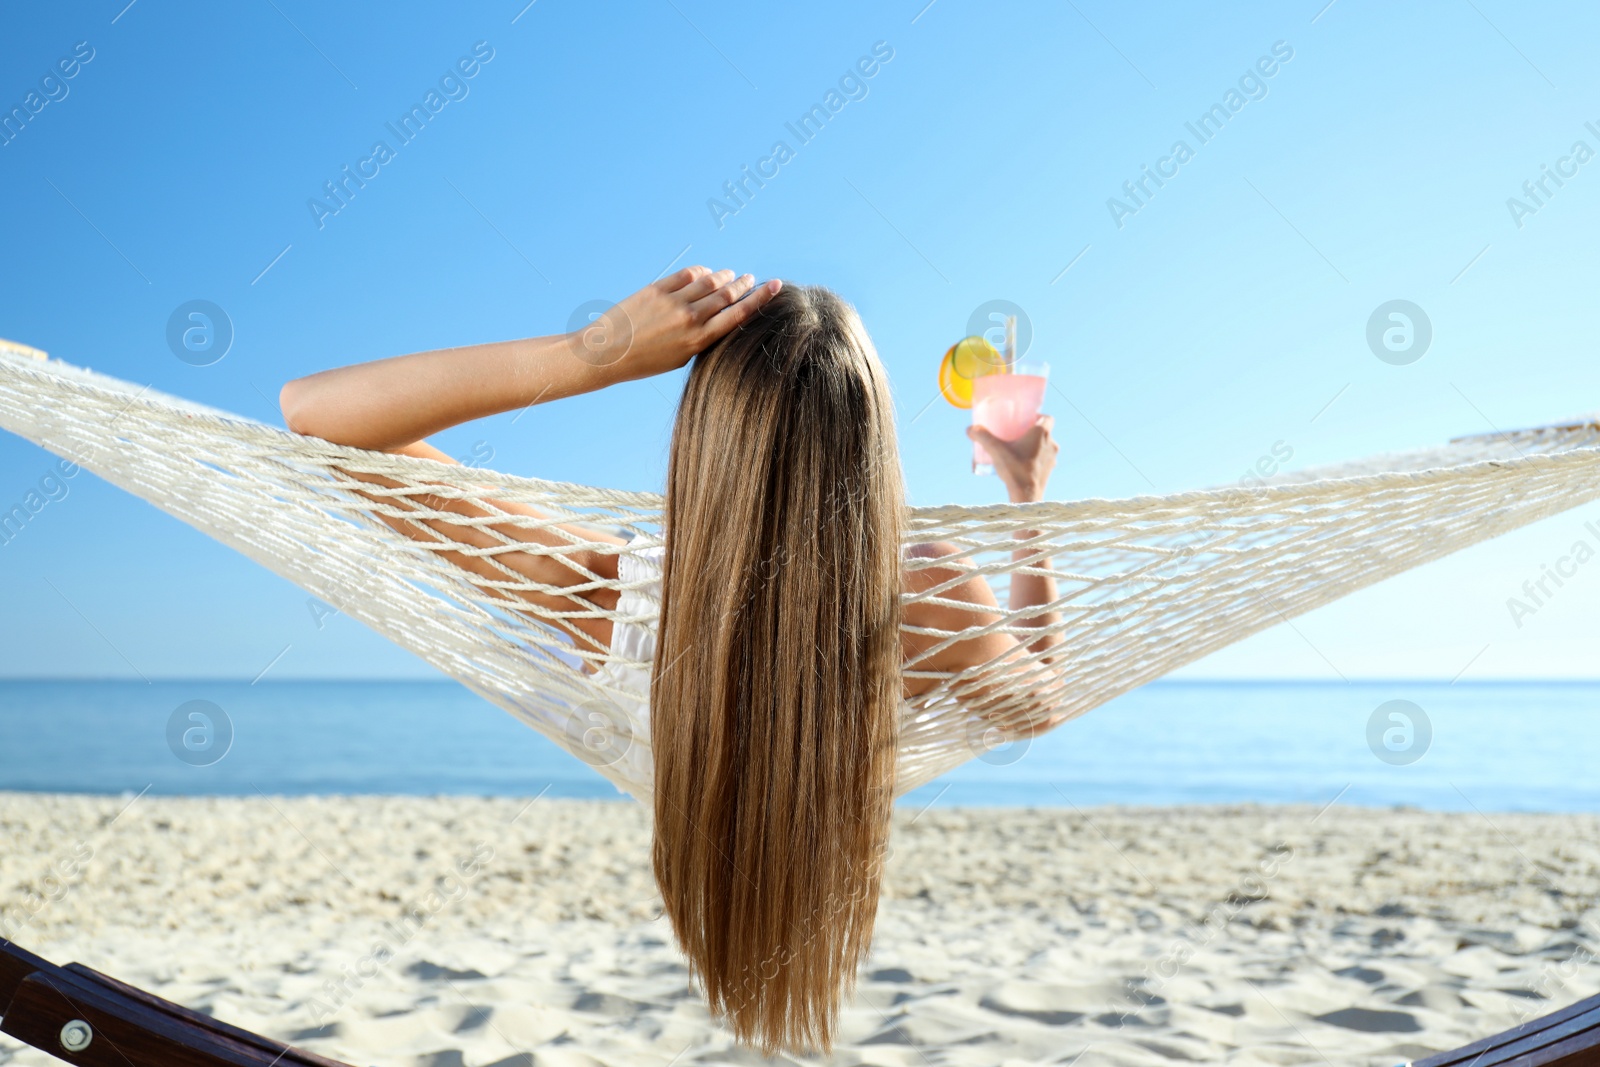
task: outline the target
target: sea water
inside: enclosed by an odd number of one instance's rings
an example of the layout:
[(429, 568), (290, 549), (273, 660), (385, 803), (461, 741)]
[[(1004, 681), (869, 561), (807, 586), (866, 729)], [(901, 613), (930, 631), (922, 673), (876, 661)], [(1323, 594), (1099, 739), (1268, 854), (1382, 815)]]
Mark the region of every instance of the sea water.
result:
[[(1164, 681), (1133, 691), (1031, 742), (986, 749), (978, 740), (973, 761), (902, 798), (901, 805), (1040, 806), (1276, 803), (1394, 805), (1460, 811), (1600, 811), (1600, 781), (1592, 770), (1600, 744), (1600, 683), (1292, 683)], [(454, 682), (416, 682), (8, 681), (0, 683), (0, 790), (215, 794), (396, 793), (619, 797), (617, 790), (586, 764)], [(1427, 742), (1398, 757), (1373, 740), (1373, 715), (1392, 700), (1406, 700), (1426, 717)], [(224, 728), (231, 734), (224, 754), (188, 752), (183, 744)], [(191, 719), (185, 708), (219, 708), (227, 723)]]

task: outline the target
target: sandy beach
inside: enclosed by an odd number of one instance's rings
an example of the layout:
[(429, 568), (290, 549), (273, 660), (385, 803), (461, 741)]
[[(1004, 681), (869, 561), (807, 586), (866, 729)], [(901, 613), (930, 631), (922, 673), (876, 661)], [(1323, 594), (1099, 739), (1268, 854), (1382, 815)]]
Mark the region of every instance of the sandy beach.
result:
[[(1447, 814), (1334, 807), (900, 811), (874, 952), (841, 1025), (840, 1064), (1383, 1064), (1454, 1046), (1600, 991), (1600, 816)], [(671, 942), (648, 871), (648, 814), (633, 803), (513, 799), (366, 797), (129, 798), (0, 793), (0, 931), (55, 962), (80, 961), (194, 1008), (357, 1065), (440, 1067), (764, 1062), (735, 1046), (708, 1017)], [(57, 1063), (0, 1035), (0, 1064)]]

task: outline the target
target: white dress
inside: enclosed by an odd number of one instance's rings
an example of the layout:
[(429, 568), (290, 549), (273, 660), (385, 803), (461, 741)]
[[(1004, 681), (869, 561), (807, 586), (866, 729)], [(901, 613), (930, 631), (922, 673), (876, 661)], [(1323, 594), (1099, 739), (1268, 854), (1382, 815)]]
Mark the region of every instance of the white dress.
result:
[[(634, 552), (624, 552), (618, 555), (618, 578), (624, 587), (620, 592), (616, 612), (626, 620), (614, 622), (610, 658), (596, 673), (595, 680), (611, 689), (612, 698), (631, 721), (641, 727), (648, 723), (651, 665), (655, 654), (662, 585), (664, 547), (660, 545)], [(630, 663), (643, 663), (642, 669)]]

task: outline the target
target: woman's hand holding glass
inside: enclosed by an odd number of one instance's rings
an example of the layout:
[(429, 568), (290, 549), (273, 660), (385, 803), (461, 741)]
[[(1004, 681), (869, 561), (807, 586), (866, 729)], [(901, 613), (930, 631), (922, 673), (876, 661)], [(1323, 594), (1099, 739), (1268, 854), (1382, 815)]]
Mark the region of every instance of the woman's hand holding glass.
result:
[(1042, 499), (1059, 453), (1059, 447), (1052, 436), (1053, 416), (1039, 415), (1030, 429), (1015, 441), (1006, 441), (980, 426), (969, 426), (966, 431), (970, 439), (983, 446), (993, 461), (996, 473), (1007, 487), (1010, 501), (1014, 503), (1034, 502)]

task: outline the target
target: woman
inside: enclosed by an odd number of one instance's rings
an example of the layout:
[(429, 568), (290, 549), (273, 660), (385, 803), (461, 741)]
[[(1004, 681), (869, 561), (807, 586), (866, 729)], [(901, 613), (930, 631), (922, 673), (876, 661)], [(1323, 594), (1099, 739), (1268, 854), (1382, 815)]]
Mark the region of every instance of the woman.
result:
[[(561, 555), (537, 550), (572, 543), (551, 530), (498, 527), (531, 547), (493, 558), (543, 588), (524, 597), (559, 618), (576, 645), (654, 659), (647, 690), (654, 764), (654, 869), (668, 917), (711, 1006), (741, 1040), (764, 1048), (829, 1049), (838, 1009), (871, 940), (894, 789), (897, 726), (902, 700), (928, 692), (935, 680), (901, 677), (902, 661), (919, 657), (918, 670), (949, 673), (1050, 648), (1059, 638), (1047, 634), (1026, 646), (1005, 632), (980, 633), (925, 655), (946, 634), (989, 626), (1000, 618), (989, 584), (952, 559), (954, 545), (913, 545), (916, 568), (903, 566), (904, 500), (887, 377), (854, 310), (831, 292), (691, 266), (630, 296), (582, 333), (416, 354), (323, 372), (285, 385), (281, 405), (289, 428), (337, 443), (452, 462), (422, 439), (458, 423), (692, 365), (671, 440), (662, 551), (641, 557), (602, 547)], [(1022, 440), (1008, 444), (979, 429), (968, 432), (991, 453), (1013, 501), (1040, 500), (1057, 452), (1046, 416)], [(617, 580), (620, 557), (626, 567), (659, 568), (661, 609), (656, 633), (612, 622), (619, 592), (593, 586), (591, 575)], [(504, 543), (477, 526), (393, 517), (385, 520), (409, 536), (482, 548)], [(1010, 583), (1011, 609), (1037, 608), (1027, 622), (1044, 628), (1056, 622), (1053, 579), (1019, 572)], [(482, 555), (447, 553), (461, 567), (490, 580), (504, 573)], [(484, 508), (456, 500), (441, 507), (472, 519), (490, 515)], [(901, 597), (949, 583), (939, 597), (902, 604)], [(525, 505), (491, 501), (504, 512), (535, 513)], [(1055, 725), (1044, 717), (1009, 736)], [(592, 544), (624, 544), (583, 530)], [(962, 695), (981, 707), (982, 687)]]

